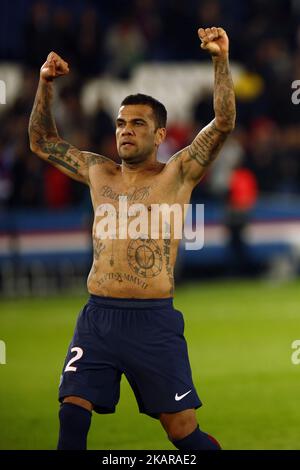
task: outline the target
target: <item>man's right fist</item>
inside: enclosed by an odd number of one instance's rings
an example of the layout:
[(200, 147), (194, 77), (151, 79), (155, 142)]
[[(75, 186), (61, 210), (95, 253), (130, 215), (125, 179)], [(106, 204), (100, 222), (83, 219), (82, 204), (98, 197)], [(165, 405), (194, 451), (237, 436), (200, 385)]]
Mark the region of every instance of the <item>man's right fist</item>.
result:
[(42, 66), (40, 72), (40, 76), (43, 80), (47, 81), (51, 81), (56, 78), (60, 76), (68, 74), (69, 70), (68, 63), (63, 60), (59, 55), (54, 52), (50, 52), (45, 63)]

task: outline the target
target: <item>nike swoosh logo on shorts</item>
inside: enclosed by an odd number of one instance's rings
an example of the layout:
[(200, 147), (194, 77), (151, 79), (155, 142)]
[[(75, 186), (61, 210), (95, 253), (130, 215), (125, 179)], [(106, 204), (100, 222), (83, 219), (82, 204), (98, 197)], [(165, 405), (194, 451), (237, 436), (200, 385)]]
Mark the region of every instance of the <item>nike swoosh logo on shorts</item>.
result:
[(182, 399), (192, 391), (193, 390), (190, 390), (184, 394), (179, 396), (176, 392), (175, 399), (176, 401), (180, 401)]

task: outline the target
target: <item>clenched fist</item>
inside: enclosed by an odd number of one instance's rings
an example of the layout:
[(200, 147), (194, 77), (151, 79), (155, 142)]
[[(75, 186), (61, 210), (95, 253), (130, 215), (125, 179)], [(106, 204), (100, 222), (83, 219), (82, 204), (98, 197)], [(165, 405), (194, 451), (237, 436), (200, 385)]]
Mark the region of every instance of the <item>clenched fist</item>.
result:
[(201, 41), (201, 48), (207, 50), (214, 56), (225, 56), (228, 54), (229, 46), (229, 42), (228, 37), (224, 29), (219, 27), (213, 27), (204, 29), (199, 27), (198, 34)]
[(68, 63), (63, 60), (59, 55), (54, 52), (50, 52), (45, 63), (41, 66), (40, 75), (41, 79), (47, 81), (51, 81), (56, 78), (60, 76), (68, 74), (69, 70)]

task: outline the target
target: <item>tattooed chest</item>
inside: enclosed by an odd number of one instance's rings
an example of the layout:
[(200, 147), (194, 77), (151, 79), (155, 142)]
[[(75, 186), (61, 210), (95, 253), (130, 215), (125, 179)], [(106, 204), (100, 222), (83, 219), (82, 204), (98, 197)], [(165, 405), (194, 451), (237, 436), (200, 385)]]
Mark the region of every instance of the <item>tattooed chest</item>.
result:
[(109, 184), (105, 184), (98, 189), (93, 191), (93, 197), (97, 205), (104, 203), (111, 203), (114, 205), (120, 201), (126, 201), (129, 203), (143, 203), (148, 204), (150, 197), (153, 193), (153, 189), (150, 185), (140, 186), (134, 186), (128, 189), (120, 187), (113, 186)]

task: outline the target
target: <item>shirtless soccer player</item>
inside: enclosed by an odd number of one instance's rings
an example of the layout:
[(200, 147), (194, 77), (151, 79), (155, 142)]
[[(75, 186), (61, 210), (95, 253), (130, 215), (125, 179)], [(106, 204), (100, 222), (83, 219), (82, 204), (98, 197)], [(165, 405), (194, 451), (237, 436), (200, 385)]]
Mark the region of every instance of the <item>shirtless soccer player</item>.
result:
[[(121, 224), (116, 223), (117, 228), (114, 236), (102, 237), (99, 227), (103, 205), (111, 207), (120, 218), (119, 201), (127, 199), (128, 211), (133, 203), (143, 205), (151, 215), (152, 205), (164, 203), (169, 206), (176, 204), (182, 207), (189, 202), (193, 188), (198, 184), (210, 164), (215, 158), (235, 123), (235, 100), (228, 59), (229, 41), (223, 28), (212, 27), (198, 30), (201, 46), (211, 54), (215, 72), (214, 97), (215, 118), (198, 134), (190, 145), (177, 153), (165, 164), (157, 161), (157, 149), (166, 136), (166, 111), (164, 106), (152, 97), (140, 94), (127, 96), (122, 102), (116, 121), (116, 138), (118, 153), (122, 161), (120, 165), (103, 156), (77, 149), (62, 139), (58, 134), (51, 109), (54, 79), (68, 73), (68, 64), (54, 52), (50, 53), (40, 72), (40, 80), (29, 126), (30, 145), (33, 152), (59, 169), (68, 176), (89, 186), (94, 209), (93, 241), (94, 259), (87, 283), (90, 299), (79, 315), (73, 339), (68, 350), (59, 391), (60, 409), (59, 413), (60, 425), (58, 449), (85, 449), (93, 410), (98, 413), (113, 413), (119, 398), (121, 374), (125, 374), (133, 390), (141, 412), (158, 419), (176, 448), (184, 450), (219, 449), (217, 441), (199, 429), (195, 410), (201, 403), (193, 384), (184, 334), (183, 314), (173, 308), (173, 272), (179, 241), (173, 235), (174, 219), (169, 227), (170, 237), (153, 237), (148, 234), (136, 238), (120, 236)], [(128, 224), (132, 218), (129, 211)]]

